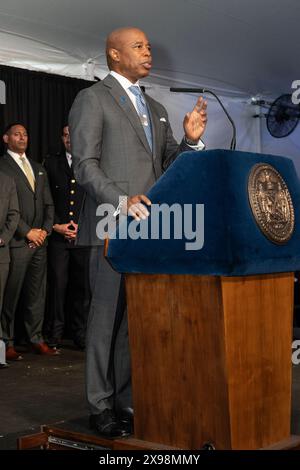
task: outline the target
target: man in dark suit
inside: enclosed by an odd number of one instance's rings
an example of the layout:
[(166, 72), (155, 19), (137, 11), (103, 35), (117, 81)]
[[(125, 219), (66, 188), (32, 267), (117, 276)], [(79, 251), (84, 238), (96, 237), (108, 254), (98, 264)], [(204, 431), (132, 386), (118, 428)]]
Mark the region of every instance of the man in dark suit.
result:
[(174, 139), (165, 107), (140, 91), (138, 80), (147, 76), (151, 68), (151, 47), (145, 34), (136, 28), (124, 28), (112, 32), (107, 39), (107, 62), (111, 72), (104, 80), (79, 93), (72, 107), (69, 119), (72, 151), (75, 175), (87, 194), (79, 220), (78, 243), (93, 245), (90, 263), (91, 286), (93, 290), (87, 336), (87, 396), (91, 414), (90, 426), (104, 437), (126, 436), (131, 432), (132, 412), (130, 378), (130, 360), (128, 344), (124, 288), (120, 277), (103, 258), (103, 240), (98, 239), (96, 233), (96, 209), (99, 204), (108, 203), (117, 208), (116, 215), (120, 210), (127, 212), (138, 220), (149, 215), (146, 205), (152, 204), (144, 194), (183, 150), (200, 149), (205, 146), (199, 141), (206, 127), (206, 102), (199, 98), (194, 109), (184, 117), (185, 137), (179, 146)]
[(84, 190), (77, 184), (73, 172), (69, 130), (68, 126), (64, 126), (62, 136), (65, 151), (61, 153), (47, 158), (44, 165), (47, 171), (55, 209), (53, 232), (49, 239), (48, 253), (49, 273), (49, 312), (50, 331), (48, 345), (53, 346), (58, 346), (63, 336), (65, 321), (66, 297), (67, 289), (69, 289), (71, 302), (69, 303), (70, 319), (74, 343), (78, 348), (83, 350), (85, 346), (86, 327), (89, 308), (90, 293), (89, 284), (89, 262), (90, 248), (74, 245), (77, 234), (79, 214), (84, 196)]
[(18, 200), (15, 183), (13, 179), (1, 172), (0, 175), (0, 344), (0, 368), (6, 368), (5, 353), (5, 347), (3, 347), (2, 337), (1, 318), (4, 291), (8, 275), (10, 258), (9, 248), (9, 244), (14, 234), (20, 219)]
[(22, 292), (22, 312), (25, 329), (34, 351), (39, 354), (48, 355), (54, 355), (58, 352), (48, 347), (42, 338), (42, 327), (44, 315), (46, 286), (46, 267), (47, 262), (46, 249), (46, 240), (52, 229), (54, 213), (53, 203), (45, 170), (40, 164), (28, 159), (26, 155), (28, 140), (27, 130), (22, 123), (13, 123), (6, 128), (3, 139), (7, 147), (7, 152), (0, 160), (0, 171), (13, 178), (16, 184), (20, 213), (20, 219), (15, 233), (11, 241), (10, 255), (11, 259), (8, 278), (4, 297), (2, 315), (2, 323), (3, 337), (6, 344), (6, 359), (11, 360), (19, 360), (23, 358), (14, 349), (14, 323), (17, 306)]

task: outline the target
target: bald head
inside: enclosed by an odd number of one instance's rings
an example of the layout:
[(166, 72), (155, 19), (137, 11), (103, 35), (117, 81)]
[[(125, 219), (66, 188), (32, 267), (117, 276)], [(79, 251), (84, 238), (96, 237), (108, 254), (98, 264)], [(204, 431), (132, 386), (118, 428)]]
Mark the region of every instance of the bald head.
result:
[(110, 70), (114, 70), (127, 78), (134, 83), (139, 79), (147, 76), (150, 72), (152, 59), (151, 54), (151, 47), (145, 33), (137, 28), (127, 27), (129, 28), (122, 28), (112, 31), (107, 38), (106, 45), (106, 49), (107, 63)]
[(106, 44), (106, 53), (108, 65), (111, 60), (112, 60), (112, 64), (113, 66), (113, 61), (110, 56), (110, 50), (112, 49), (116, 49), (120, 48), (130, 35), (135, 32), (141, 33), (145, 34), (142, 31), (137, 28), (129, 27), (124, 27), (115, 30), (110, 33), (107, 37)]
[(109, 49), (113, 48), (117, 48), (125, 39), (126, 41), (126, 36), (132, 32), (136, 31), (140, 32), (142, 31), (137, 28), (129, 27), (125, 27), (114, 30), (107, 36), (106, 43), (106, 53), (108, 53)]

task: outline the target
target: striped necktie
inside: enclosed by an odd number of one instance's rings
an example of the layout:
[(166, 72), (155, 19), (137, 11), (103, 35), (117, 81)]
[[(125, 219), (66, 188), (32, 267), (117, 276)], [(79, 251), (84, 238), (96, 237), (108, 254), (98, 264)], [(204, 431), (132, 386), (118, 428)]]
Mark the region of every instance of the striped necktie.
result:
[(24, 156), (20, 157), (20, 158), (22, 165), (23, 170), (31, 187), (34, 192), (35, 190), (35, 182), (31, 169), (28, 164)]
[(152, 153), (152, 134), (151, 123), (147, 105), (141, 90), (138, 86), (133, 85), (129, 87), (129, 90), (134, 94), (136, 98), (136, 102), (138, 113), (149, 145)]

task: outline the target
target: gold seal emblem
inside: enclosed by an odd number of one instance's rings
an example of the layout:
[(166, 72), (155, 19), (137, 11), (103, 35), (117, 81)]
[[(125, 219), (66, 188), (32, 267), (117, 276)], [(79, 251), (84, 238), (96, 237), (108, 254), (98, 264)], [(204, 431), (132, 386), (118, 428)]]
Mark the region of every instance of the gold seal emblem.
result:
[(277, 170), (269, 164), (259, 163), (254, 166), (250, 173), (248, 181), (248, 195), (253, 215), (259, 227), (266, 237), (273, 242), (279, 244), (285, 244), (291, 237), (294, 230), (295, 218), (293, 205), (289, 190), (284, 180)]

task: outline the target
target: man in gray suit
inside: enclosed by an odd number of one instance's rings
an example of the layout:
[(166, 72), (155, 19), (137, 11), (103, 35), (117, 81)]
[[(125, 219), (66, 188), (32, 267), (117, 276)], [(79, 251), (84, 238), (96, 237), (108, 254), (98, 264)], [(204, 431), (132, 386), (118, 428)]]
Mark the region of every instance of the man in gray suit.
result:
[(108, 203), (133, 216), (138, 220), (149, 215), (146, 206), (152, 204), (144, 193), (154, 184), (164, 171), (182, 151), (194, 149), (198, 150), (204, 147), (200, 139), (206, 127), (206, 102), (199, 98), (194, 109), (184, 117), (185, 137), (179, 146), (174, 139), (165, 107), (140, 91), (138, 80), (147, 76), (151, 68), (151, 47), (145, 34), (137, 28), (122, 28), (111, 33), (107, 39), (107, 61), (110, 73), (104, 80), (80, 92), (71, 109), (69, 120), (75, 176), (87, 193), (79, 220), (78, 243), (93, 246), (90, 262), (90, 280), (93, 293), (87, 331), (87, 395), (90, 411), (90, 426), (104, 437), (111, 438), (129, 435), (132, 431), (132, 410), (130, 376), (130, 364), (124, 286), (120, 275), (113, 270), (103, 257), (103, 241), (96, 237), (96, 209), (99, 204)]
[(0, 369), (6, 367), (5, 355), (5, 347), (2, 339), (1, 316), (4, 292), (8, 275), (10, 258), (9, 248), (9, 244), (16, 230), (20, 217), (17, 193), (15, 184), (13, 179), (1, 172), (0, 175)]
[(22, 293), (22, 309), (25, 328), (34, 352), (44, 355), (57, 355), (57, 351), (48, 347), (43, 339), (42, 330), (44, 315), (46, 287), (46, 277), (47, 259), (46, 250), (47, 236), (52, 230), (54, 215), (54, 208), (46, 173), (42, 165), (27, 158), (26, 153), (28, 142), (28, 136), (26, 128), (20, 123), (12, 123), (6, 129), (3, 136), (3, 140), (7, 146), (7, 152), (0, 160), (0, 170), (14, 179), (17, 190), (20, 213), (20, 219), (15, 233), (11, 241), (10, 250), (11, 260), (3, 303), (2, 316), (1, 320), (4, 340), (6, 344), (6, 358), (11, 361), (23, 359), (14, 348), (14, 323), (17, 306)]

